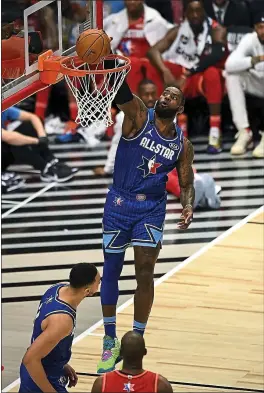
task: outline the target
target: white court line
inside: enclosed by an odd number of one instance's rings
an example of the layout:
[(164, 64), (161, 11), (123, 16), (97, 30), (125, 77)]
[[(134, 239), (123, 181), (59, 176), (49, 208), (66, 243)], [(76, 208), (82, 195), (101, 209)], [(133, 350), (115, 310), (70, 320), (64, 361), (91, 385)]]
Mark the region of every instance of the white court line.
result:
[[(208, 244), (203, 247), (183, 262), (179, 264), (157, 280), (155, 281), (154, 285), (155, 287), (159, 285), (167, 279), (197, 258), (203, 254), (215, 245), (228, 236), (236, 230), (240, 228), (245, 224), (252, 218), (261, 213), (264, 213), (264, 205), (255, 211), (232, 227), (230, 228)], [(73, 340), (73, 344), (77, 343), (89, 335), (95, 335), (94, 330), (103, 325), (103, 319), (102, 319), (96, 323), (89, 328), (78, 336)], [(119, 313), (132, 304), (134, 296), (127, 301), (123, 304), (117, 308), (117, 313)], [(8, 392), (15, 387), (21, 382), (19, 378), (2, 390), (2, 392)]]
[(104, 334), (96, 333), (91, 333), (88, 335), (99, 337), (104, 337)]
[(57, 184), (56, 182), (52, 182), (42, 189), (37, 192), (33, 194), (29, 197), (17, 205), (13, 207), (7, 211), (2, 215), (2, 219), (6, 218), (8, 216), (15, 211), (21, 207), (25, 205), (29, 202), (46, 192), (46, 191), (50, 189)]
[(8, 205), (9, 204), (13, 205), (17, 205), (20, 203), (18, 201), (6, 200), (2, 199), (2, 205), (6, 205), (4, 204)]

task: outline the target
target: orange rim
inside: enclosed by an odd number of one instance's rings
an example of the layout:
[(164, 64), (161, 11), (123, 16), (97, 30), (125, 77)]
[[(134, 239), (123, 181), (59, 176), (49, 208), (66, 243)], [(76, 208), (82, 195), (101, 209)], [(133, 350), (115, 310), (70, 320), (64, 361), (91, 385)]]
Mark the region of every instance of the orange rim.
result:
[(60, 72), (65, 75), (73, 77), (83, 77), (90, 74), (97, 75), (104, 75), (110, 73), (114, 73), (122, 71), (129, 68), (132, 60), (124, 56), (111, 54), (113, 55), (106, 56), (103, 60), (114, 60), (118, 59), (126, 63), (120, 67), (113, 68), (109, 69), (95, 70), (82, 70), (71, 68), (74, 67), (79, 67), (85, 64), (87, 64), (77, 56), (70, 57), (66, 57), (60, 61)]

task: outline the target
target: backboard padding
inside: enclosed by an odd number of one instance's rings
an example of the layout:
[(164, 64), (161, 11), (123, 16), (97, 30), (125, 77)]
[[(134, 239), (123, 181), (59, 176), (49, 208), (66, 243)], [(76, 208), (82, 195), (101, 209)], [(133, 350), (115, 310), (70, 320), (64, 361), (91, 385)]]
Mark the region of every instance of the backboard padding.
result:
[(30, 44), (32, 49), (32, 31), (39, 31), (43, 44), (42, 53), (48, 49), (52, 49), (56, 55), (71, 55), (75, 53), (75, 42), (81, 32), (90, 28), (103, 27), (98, 25), (97, 19), (99, 14), (102, 15), (102, 1), (86, 0), (77, 1), (75, 0), (43, 0), (36, 2), (33, 0), (27, 0), (32, 4), (21, 12), (21, 17), (17, 21), (7, 20), (7, 22), (16, 24), (16, 29), (13, 33), (24, 39), (25, 51), (24, 59), (25, 63), (24, 73), (20, 76), (14, 79), (2, 80), (2, 101), (22, 90), (38, 79), (37, 55), (31, 56), (29, 48)]

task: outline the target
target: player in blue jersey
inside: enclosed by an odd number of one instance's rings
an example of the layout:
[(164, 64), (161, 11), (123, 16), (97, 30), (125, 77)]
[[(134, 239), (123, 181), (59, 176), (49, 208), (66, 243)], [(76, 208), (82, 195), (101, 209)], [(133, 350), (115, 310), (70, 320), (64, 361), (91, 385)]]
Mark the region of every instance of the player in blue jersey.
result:
[(192, 144), (184, 137), (182, 131), (175, 123), (175, 117), (184, 111), (184, 97), (182, 91), (175, 87), (167, 87), (156, 103), (155, 109), (148, 109), (138, 97), (132, 94), (125, 80), (115, 96), (115, 102), (125, 114), (122, 129), (122, 136), (118, 146), (113, 177), (113, 185), (107, 196), (104, 210), (103, 223), (103, 236), (104, 266), (101, 290), (101, 296), (105, 333), (102, 356), (97, 368), (98, 374), (114, 370), (116, 364), (120, 359), (120, 345), (116, 335), (116, 306), (118, 298), (118, 280), (122, 270), (126, 248), (131, 245), (134, 247), (135, 271), (137, 286), (134, 299), (134, 316), (133, 329), (143, 335), (153, 303), (154, 293), (154, 287), (153, 276), (155, 264), (161, 248), (166, 209), (166, 190), (167, 174), (176, 167), (178, 174), (181, 191), (180, 199), (183, 208), (178, 228), (183, 230), (187, 229), (193, 217), (194, 188), (193, 184), (194, 178), (192, 166), (194, 156)]
[(59, 283), (49, 288), (41, 299), (34, 323), (33, 332), (31, 340), (31, 344), (23, 358), (20, 370), (20, 375), (21, 383), (19, 392), (23, 393), (30, 392), (67, 392), (66, 386), (69, 381), (69, 387), (76, 385), (78, 378), (74, 370), (68, 363), (70, 359), (76, 321), (76, 310), (79, 304), (87, 297), (92, 296), (98, 289), (100, 282), (100, 277), (99, 273), (94, 265), (87, 263), (79, 263), (72, 268), (69, 279), (69, 283)]

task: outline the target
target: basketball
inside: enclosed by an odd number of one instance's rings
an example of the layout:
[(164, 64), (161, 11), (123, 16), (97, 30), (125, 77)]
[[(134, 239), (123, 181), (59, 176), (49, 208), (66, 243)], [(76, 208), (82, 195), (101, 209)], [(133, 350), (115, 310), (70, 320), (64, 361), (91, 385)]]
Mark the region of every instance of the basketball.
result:
[(111, 48), (110, 43), (110, 39), (106, 33), (102, 30), (95, 29), (91, 29), (83, 32), (78, 38), (76, 44), (76, 51), (79, 57), (84, 61), (89, 64), (94, 64), (99, 63), (101, 58), (106, 56), (110, 54)]

